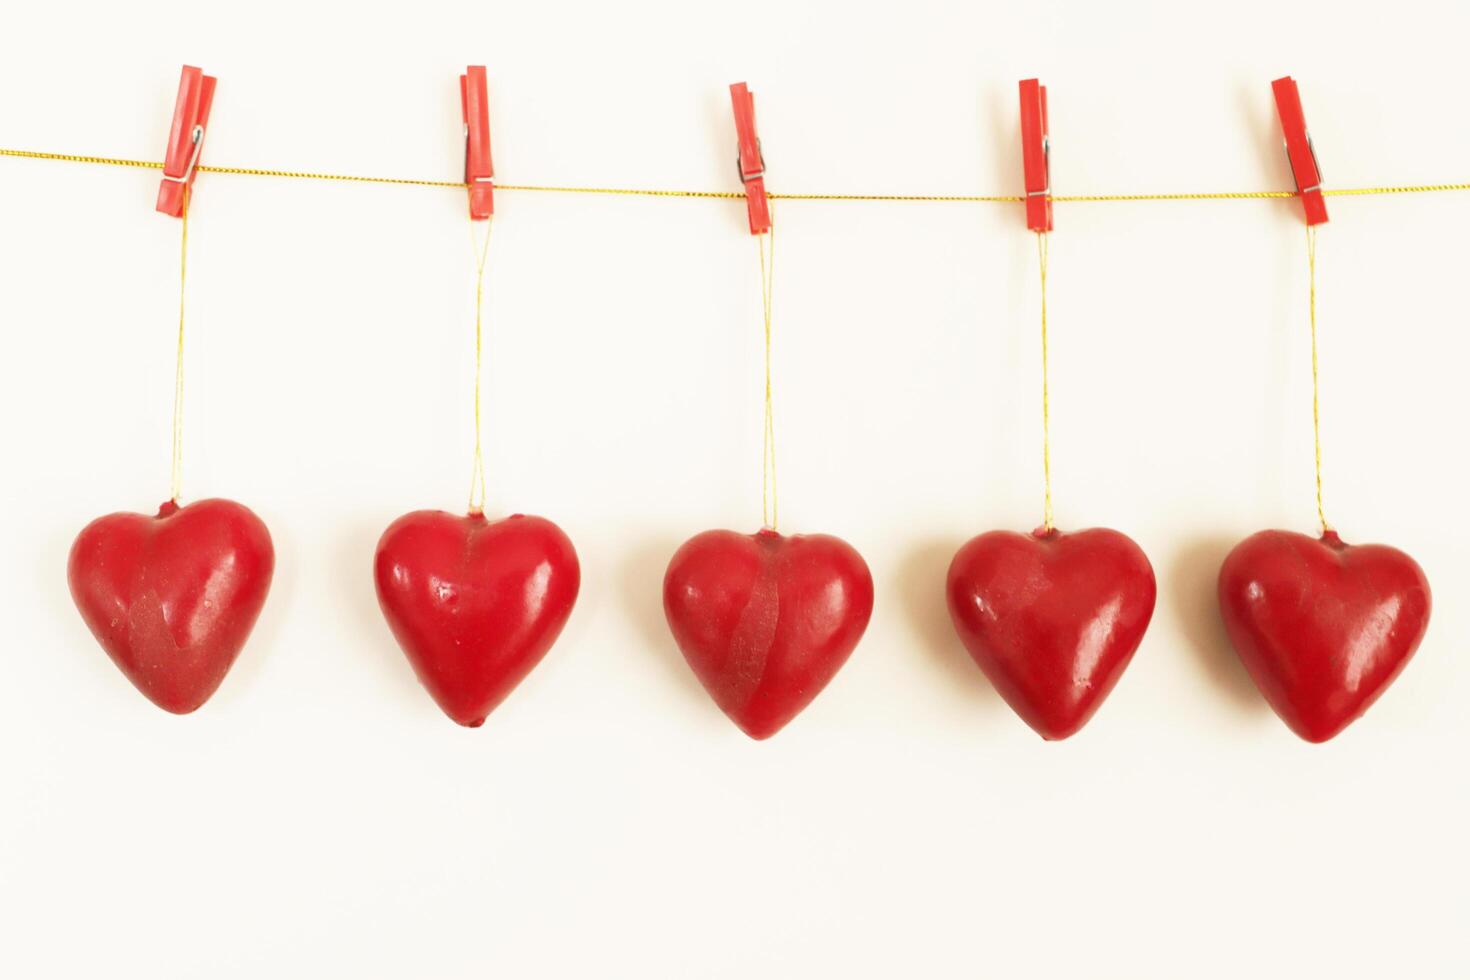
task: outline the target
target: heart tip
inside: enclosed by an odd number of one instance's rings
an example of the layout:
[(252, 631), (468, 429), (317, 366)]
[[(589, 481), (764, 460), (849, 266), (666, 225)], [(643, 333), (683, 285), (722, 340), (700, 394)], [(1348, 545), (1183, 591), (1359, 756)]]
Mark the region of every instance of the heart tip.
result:
[(1089, 716), (1071, 723), (1063, 722), (1055, 724), (1043, 724), (1039, 726), (1027, 721), (1032, 730), (1046, 742), (1053, 743), (1065, 741), (1078, 733), (1086, 724), (1090, 717), (1090, 712)]
[(196, 712), (203, 706), (204, 702), (179, 704), (168, 704), (155, 701), (151, 701), (155, 706), (171, 715), (178, 716), (185, 716), (190, 715)]

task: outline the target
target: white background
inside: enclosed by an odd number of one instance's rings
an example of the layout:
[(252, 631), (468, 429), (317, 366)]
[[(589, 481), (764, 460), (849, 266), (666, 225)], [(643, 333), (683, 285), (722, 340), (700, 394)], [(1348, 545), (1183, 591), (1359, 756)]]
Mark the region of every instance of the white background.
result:
[[(235, 497), (266, 519), (278, 547), (278, 575), (257, 632), (217, 697), (188, 719), (154, 710), (115, 671), (75, 615), (63, 581), (69, 540), (94, 515), (153, 508), (166, 496), (179, 224), (153, 212), (156, 172), (0, 158), (0, 400), (6, 477), (0, 523), (0, 973), (16, 977), (662, 977), (841, 976), (1144, 977), (1467, 976), (1470, 786), (1464, 363), (1470, 351), (1462, 288), (1470, 193), (1335, 199), (1319, 242), (1326, 506), (1347, 540), (1392, 542), (1421, 560), (1438, 602), (1416, 661), (1367, 717), (1325, 747), (1302, 744), (1268, 711), (1226, 645), (1213, 602), (1214, 573), (1232, 543), (1264, 526), (1314, 530), (1305, 254), (1300, 207), (1289, 201), (1057, 205), (1052, 254), (1054, 484), (1062, 527), (1116, 526), (1141, 542), (1159, 574), (1159, 609), (1132, 667), (1091, 725), (1067, 744), (1043, 744), (999, 700), (952, 636), (940, 590), (950, 554), (973, 533), (1038, 524), (1041, 504), (1036, 256), (1017, 204), (778, 204), (776, 379), (783, 530), (834, 532), (865, 554), (878, 587), (871, 629), (846, 669), (807, 712), (769, 744), (750, 743), (707, 700), (667, 636), (658, 596), (665, 562), (681, 540), (706, 527), (759, 525), (760, 355), (756, 253), (739, 203), (499, 192), (490, 277), (486, 404), (492, 512), (539, 512), (565, 527), (583, 559), (584, 591), (564, 636), (540, 668), (478, 732), (453, 727), (418, 687), (377, 612), (369, 569), (377, 534), (401, 511), (465, 505), (470, 459), (472, 267), (459, 192), (205, 174), (192, 221), (185, 497)], [(1107, 4), (620, 3), (597, 4), (13, 4), (0, 27), (0, 146), (157, 160), (162, 154), (181, 62), (220, 76), (206, 163), (455, 180), (461, 164), (456, 76), (468, 62), (488, 64), (495, 160), (502, 181), (734, 190), (728, 82), (751, 82), (774, 191), (1015, 194), (1021, 184), (1015, 81), (1038, 74), (1049, 88), (1058, 193), (1251, 190), (1289, 187), (1269, 81), (1295, 74), (1330, 187), (1470, 180), (1464, 5)]]

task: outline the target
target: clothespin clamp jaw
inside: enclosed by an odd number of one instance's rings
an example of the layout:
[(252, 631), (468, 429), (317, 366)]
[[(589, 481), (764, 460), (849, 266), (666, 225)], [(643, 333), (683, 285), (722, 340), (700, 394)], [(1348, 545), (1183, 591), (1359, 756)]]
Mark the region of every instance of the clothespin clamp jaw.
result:
[(493, 191), (494, 181), (489, 128), (486, 71), (484, 66), (469, 66), (460, 80), (465, 138), (465, 163), (464, 180), (468, 189), (470, 213), (472, 220), (487, 220), (493, 215)]
[(1053, 230), (1052, 194), (1050, 183), (1050, 152), (1046, 89), (1036, 78), (1019, 82), (1026, 215), (1028, 228), (1041, 234)]
[(771, 228), (769, 201), (764, 183), (765, 164), (762, 145), (755, 127), (753, 96), (744, 82), (730, 85), (731, 98), (737, 133), (738, 147), (737, 170), (746, 194), (749, 225), (752, 235), (768, 233)]
[(1297, 85), (1291, 76), (1273, 81), (1272, 86), (1283, 131), (1285, 151), (1296, 188), (1297, 196), (1302, 200), (1307, 226), (1314, 226), (1329, 221), (1322, 191), (1322, 173), (1311, 137), (1306, 125)]
[(175, 217), (182, 216), (187, 188), (191, 187), (197, 172), (217, 79), (206, 75), (197, 67), (183, 66), (156, 205), (156, 211)]

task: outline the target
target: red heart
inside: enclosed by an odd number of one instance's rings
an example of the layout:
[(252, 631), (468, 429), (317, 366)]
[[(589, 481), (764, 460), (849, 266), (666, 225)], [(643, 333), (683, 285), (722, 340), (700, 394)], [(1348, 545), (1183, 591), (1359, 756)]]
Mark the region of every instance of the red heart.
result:
[(764, 740), (779, 731), (817, 696), (847, 660), (866, 629), (873, 605), (873, 585), (867, 566), (853, 547), (828, 535), (783, 536), (768, 529), (749, 536), (726, 530), (705, 531), (686, 542), (673, 556), (664, 580), (664, 607), (669, 626), (689, 665), (720, 708), (750, 737)]
[(948, 572), (947, 599), (954, 626), (970, 654), (1014, 711), (1043, 738), (1056, 741), (1074, 734), (1088, 721), (1118, 681), (1144, 636), (1156, 602), (1156, 583), (1147, 555), (1129, 538), (1113, 530), (1097, 528), (1070, 533), (1040, 529), (1030, 535), (998, 530), (973, 538), (958, 551)]
[(1219, 601), (1227, 632), (1245, 667), (1273, 709), (1294, 732), (1310, 742), (1325, 742), (1362, 715), (1404, 668), (1426, 633), (1431, 609), (1430, 588), (1421, 567), (1404, 552), (1382, 545), (1348, 546), (1331, 530), (1319, 539), (1295, 532), (1268, 530), (1252, 535), (1234, 548), (1223, 563), (1218, 582)]
[(542, 518), (518, 514), (492, 523), (481, 514), (458, 516), (443, 511), (417, 511), (399, 518), (386, 529), (377, 546), (374, 572), (379, 603), (390, 628), (425, 688), (449, 717), (461, 725), (477, 728), (549, 652), (569, 617), (580, 588), (580, 569), (573, 545), (558, 526)]
[(107, 653), (138, 690), (162, 709), (182, 715), (196, 710), (213, 695), (240, 652), (264, 604), (275, 566), (272, 543), (266, 526), (245, 506), (223, 499), (207, 499), (182, 508), (172, 502), (164, 503), (155, 518), (136, 513), (116, 513), (94, 520), (77, 536), (68, 561), (68, 579), (72, 596), (87, 625)]

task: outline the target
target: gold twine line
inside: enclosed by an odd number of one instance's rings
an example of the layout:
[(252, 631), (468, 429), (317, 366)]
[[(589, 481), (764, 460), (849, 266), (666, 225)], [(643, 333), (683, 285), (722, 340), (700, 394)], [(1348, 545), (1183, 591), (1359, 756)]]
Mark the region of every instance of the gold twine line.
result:
[(184, 371), (185, 309), (188, 232), (188, 215), (190, 203), (190, 184), (186, 181), (182, 185), (179, 298), (179, 317), (176, 348), (176, 363), (172, 434), (171, 482), (170, 501), (177, 505), (181, 497), (182, 475), (182, 439)]
[(487, 489), (482, 448), (482, 414), (481, 405), (483, 334), (483, 308), (484, 274), (491, 234), (493, 218), (485, 219), (485, 233), (483, 242), (476, 236), (476, 220), (471, 216), (470, 227), (472, 254), (476, 260), (475, 358), (474, 397), (474, 446), (472, 478), (468, 509), (471, 515), (482, 514), (486, 500)]
[[(1020, 195), (818, 193), (767, 193), (770, 200), (853, 202), (931, 203), (1021, 203), (1026, 199)], [(587, 186), (496, 183), (496, 191), (725, 200), (744, 199), (744, 191), (714, 191)], [(329, 181), (464, 189), (463, 181), (405, 178), (209, 165), (197, 165), (197, 172)], [(1193, 192), (1052, 195), (1053, 202), (1070, 203), (1233, 200), (1283, 199), (1297, 197), (1296, 191)], [(162, 162), (1, 148), (0, 157), (8, 157), (160, 170)], [(1470, 182), (1326, 189), (1323, 196), (1359, 196), (1464, 191), (1470, 191)]]
[(1315, 275), (1316, 269), (1317, 230), (1315, 226), (1307, 226), (1307, 248), (1309, 264), (1309, 315), (1311, 343), (1312, 395), (1316, 497), (1316, 504), (1323, 535), (1332, 530), (1326, 518), (1323, 503), (1319, 395), (1318, 345), (1317, 336)]
[[(774, 209), (771, 209), (770, 228), (767, 234), (757, 235), (758, 257), (760, 263), (764, 346), (764, 419), (762, 461), (762, 517), (764, 526), (774, 531), (778, 529), (778, 507), (772, 378), (772, 294), (774, 267)], [(767, 251), (767, 238), (770, 246)]]
[(1046, 232), (1037, 232), (1037, 240), (1040, 280), (1040, 315), (1041, 337), (1043, 448), (1044, 500), (1044, 517), (1043, 524), (1045, 532), (1051, 532), (1054, 528), (1050, 465), (1048, 339), (1047, 320), (1047, 284), (1049, 241)]

